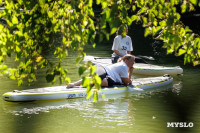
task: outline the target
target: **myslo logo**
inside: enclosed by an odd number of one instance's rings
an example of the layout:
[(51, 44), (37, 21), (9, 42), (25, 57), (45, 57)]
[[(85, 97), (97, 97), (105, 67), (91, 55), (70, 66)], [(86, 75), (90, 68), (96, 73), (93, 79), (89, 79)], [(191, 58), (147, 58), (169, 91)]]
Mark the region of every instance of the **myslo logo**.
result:
[(167, 122), (167, 127), (193, 127), (194, 126), (193, 122), (188, 122), (190, 123), (184, 122)]

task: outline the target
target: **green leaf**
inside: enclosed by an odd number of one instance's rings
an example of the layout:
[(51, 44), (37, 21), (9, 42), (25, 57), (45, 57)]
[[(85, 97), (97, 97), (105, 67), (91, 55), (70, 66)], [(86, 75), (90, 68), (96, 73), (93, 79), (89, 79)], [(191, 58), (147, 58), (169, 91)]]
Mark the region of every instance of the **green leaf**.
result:
[(188, 28), (190, 27), (186, 26), (185, 28), (185, 32), (192, 32), (192, 30)]
[(86, 67), (82, 66), (80, 66), (78, 70), (79, 75), (81, 75), (88, 69)]
[(195, 5), (197, 5), (198, 1), (199, 0), (190, 0), (191, 3)]
[(171, 5), (174, 6), (175, 2), (175, 0), (169, 0), (171, 1)]
[(54, 77), (56, 75), (60, 75), (61, 74), (60, 71), (54, 70)]
[(94, 75), (94, 74), (96, 70), (96, 66), (91, 66), (90, 71), (90, 75)]
[(95, 82), (98, 86), (99, 87), (95, 89), (100, 89), (101, 83), (101, 79), (96, 73), (94, 76)]
[(96, 90), (92, 93), (94, 94), (93, 101), (94, 102), (98, 100), (98, 91)]
[(146, 25), (148, 21), (146, 17), (142, 17), (143, 23), (145, 25)]
[(181, 6), (181, 13), (185, 13), (187, 9), (187, 5), (184, 1), (183, 4)]
[(187, 51), (184, 49), (179, 49), (178, 53), (178, 57), (179, 56), (185, 53)]
[(84, 76), (82, 79), (82, 85), (83, 87), (87, 87), (90, 86), (90, 80), (92, 79)]
[(96, 0), (96, 4), (99, 5), (101, 1), (102, 0)]
[(164, 27), (168, 24), (165, 23), (167, 22), (163, 20), (164, 21), (161, 21), (159, 22), (160, 26)]
[(116, 33), (117, 29), (117, 27), (113, 27), (111, 30), (110, 34), (112, 35), (112, 34)]
[(138, 16), (136, 15), (132, 15), (131, 17), (132, 21), (136, 21), (138, 18)]
[(151, 34), (151, 31), (149, 27), (147, 28), (145, 28), (144, 38), (145, 37), (146, 37)]
[(55, 75), (51, 74), (48, 74), (46, 77), (46, 81), (48, 82), (52, 82), (54, 79)]
[(109, 19), (110, 17), (110, 12), (111, 12), (110, 8), (107, 8), (105, 14), (106, 12), (106, 19)]
[(21, 50), (16, 44), (16, 52), (20, 52)]
[(92, 7), (93, 1), (94, 0), (89, 0), (88, 5), (90, 6), (88, 7)]
[(93, 91), (91, 89), (88, 93), (87, 97), (85, 98), (88, 99), (93, 95)]
[(12, 23), (14, 24), (18, 24), (18, 20), (16, 16), (12, 16)]
[(18, 81), (18, 86), (21, 86), (23, 82), (23, 80), (21, 79), (19, 80)]
[(52, 11), (48, 11), (48, 14), (49, 18), (53, 18), (53, 16), (54, 16)]
[(136, 6), (134, 4), (132, 7), (133, 12), (134, 11), (136, 10)]
[(69, 83), (71, 82), (71, 79), (68, 77), (66, 77), (65, 80), (68, 84)]
[(96, 43), (93, 43), (92, 46), (94, 49), (96, 47)]
[(200, 61), (194, 61), (193, 64), (193, 66), (196, 66), (200, 64)]
[(80, 56), (76, 58), (76, 64), (78, 64), (83, 61), (83, 57), (80, 57)]
[(109, 2), (104, 1), (102, 3), (101, 1), (102, 7), (102, 9), (105, 9), (107, 7), (108, 3)]

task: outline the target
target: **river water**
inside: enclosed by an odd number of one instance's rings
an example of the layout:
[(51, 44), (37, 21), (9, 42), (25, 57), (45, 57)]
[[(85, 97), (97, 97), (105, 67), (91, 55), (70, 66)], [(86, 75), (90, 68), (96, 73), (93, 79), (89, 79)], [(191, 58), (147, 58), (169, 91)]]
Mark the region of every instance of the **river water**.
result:
[[(91, 100), (81, 99), (77, 99), (40, 102), (33, 102), (19, 103), (7, 102), (0, 99), (0, 129), (2, 133), (83, 133), (129, 133), (186, 133), (200, 133), (200, 81), (200, 69), (189, 65), (184, 66), (182, 61), (176, 57), (172, 56), (163, 56), (159, 58), (160, 62), (151, 62), (154, 64), (169, 66), (175, 66), (180, 65), (184, 70), (183, 75), (175, 76), (172, 86), (167, 88), (162, 88), (149, 91), (142, 93), (132, 94), (134, 93), (127, 93), (116, 95), (109, 95), (104, 99), (100, 99), (95, 103)], [(31, 88), (35, 88), (59, 85), (58, 81), (54, 84), (45, 82), (45, 71), (41, 71), (38, 75), (38, 80), (30, 86), (24, 84), (20, 87), (17, 86), (17, 82), (1, 76), (0, 79), (0, 95), (9, 91)], [(63, 61), (63, 65), (68, 68), (70, 74), (68, 74), (72, 81), (75, 81), (79, 79), (77, 65), (75, 65), (75, 58), (76, 52), (71, 51), (68, 58)], [(111, 52), (111, 45), (102, 44), (93, 49), (89, 47), (86, 50), (88, 55), (99, 56), (110, 56)], [(193, 126), (191, 127), (167, 127), (169, 122), (185, 122), (186, 126)], [(148, 50), (142, 48), (137, 50), (138, 53), (143, 53)], [(142, 77), (138, 75), (134, 75), (134, 78)], [(56, 57), (49, 56), (53, 61)], [(12, 58), (9, 64), (13, 65)], [(153, 52), (149, 50), (149, 56)]]

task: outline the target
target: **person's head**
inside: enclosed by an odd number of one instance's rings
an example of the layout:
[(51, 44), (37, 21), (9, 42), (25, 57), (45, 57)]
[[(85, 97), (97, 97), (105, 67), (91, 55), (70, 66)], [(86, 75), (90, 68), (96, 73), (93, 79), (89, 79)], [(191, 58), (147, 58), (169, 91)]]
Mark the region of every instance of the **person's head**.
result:
[(128, 26), (126, 25), (122, 25), (118, 28), (117, 35), (122, 35), (120, 36), (125, 37), (128, 32)]
[(128, 54), (124, 56), (123, 55), (122, 59), (127, 65), (129, 67), (133, 67), (133, 65), (135, 62), (135, 56)]

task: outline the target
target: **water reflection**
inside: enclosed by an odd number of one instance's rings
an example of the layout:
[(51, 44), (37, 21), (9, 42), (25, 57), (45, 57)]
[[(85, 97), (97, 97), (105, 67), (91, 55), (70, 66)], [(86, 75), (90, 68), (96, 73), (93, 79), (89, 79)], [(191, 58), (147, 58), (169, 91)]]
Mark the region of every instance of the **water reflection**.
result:
[[(4, 102), (3, 107), (4, 111), (8, 113), (10, 113), (17, 116), (22, 116), (26, 114), (33, 114), (48, 113), (52, 110), (66, 109), (75, 109), (81, 112), (81, 116), (84, 117), (93, 117), (98, 119), (102, 119), (102, 117), (104, 121), (116, 122), (120, 122), (123, 126), (124, 121), (132, 120), (134, 119), (133, 115), (128, 115), (130, 111), (130, 106), (130, 102), (137, 101), (144, 99), (149, 98), (154, 95), (158, 95), (163, 92), (164, 89), (165, 91), (170, 89), (172, 85), (168, 85), (168, 86), (150, 89), (144, 91), (140, 91), (132, 93), (130, 92), (118, 94), (108, 95), (107, 94), (105, 99), (100, 97), (98, 101), (94, 103), (92, 99), (86, 100), (85, 98), (75, 99), (64, 100), (52, 101), (42, 101), (32, 102), (12, 103)], [(133, 106), (132, 105), (131, 110), (131, 111), (135, 112), (133, 111), (137, 109)]]
[(183, 78), (182, 80), (183, 76), (184, 75), (179, 75), (175, 77), (174, 76), (174, 80), (172, 90), (173, 93), (179, 95), (180, 94), (183, 87)]
[[(85, 128), (110, 129), (114, 130), (119, 129), (122, 131), (127, 131), (127, 132), (140, 130), (147, 126), (151, 131), (156, 131), (157, 127), (155, 126), (156, 124), (162, 126), (163, 130), (166, 129), (166, 122), (169, 121), (176, 120), (180, 117), (173, 113), (176, 111), (172, 109), (175, 107), (170, 107), (171, 103), (168, 95), (171, 91), (174, 94), (180, 94), (181, 92), (174, 91), (178, 88), (182, 88), (182, 81), (176, 78), (175, 79), (174, 83), (170, 86), (156, 88), (142, 92), (134, 93), (127, 93), (111, 95), (106, 95), (106, 99), (100, 99), (97, 103), (92, 102), (92, 99), (87, 100), (83, 98), (81, 99), (74, 99), (55, 101), (28, 102), (18, 103), (14, 103), (4, 102), (3, 105), (4, 112), (11, 114), (16, 118), (14, 120), (29, 121), (23, 126), (32, 127), (33, 121), (37, 121), (40, 120), (40, 124), (47, 120), (53, 120), (60, 121), (66, 125), (68, 129), (76, 128), (80, 126), (84, 126)], [(56, 122), (47, 122), (46, 126), (49, 128)], [(39, 126), (41, 130), (41, 126), (35, 124), (35, 128)], [(20, 126), (20, 122), (16, 125)], [(160, 127), (158, 131), (162, 131)], [(77, 123), (80, 125), (75, 125)], [(177, 105), (174, 101), (175, 105)], [(63, 124), (63, 128), (65, 127)], [(45, 126), (44, 124), (41, 125)]]

